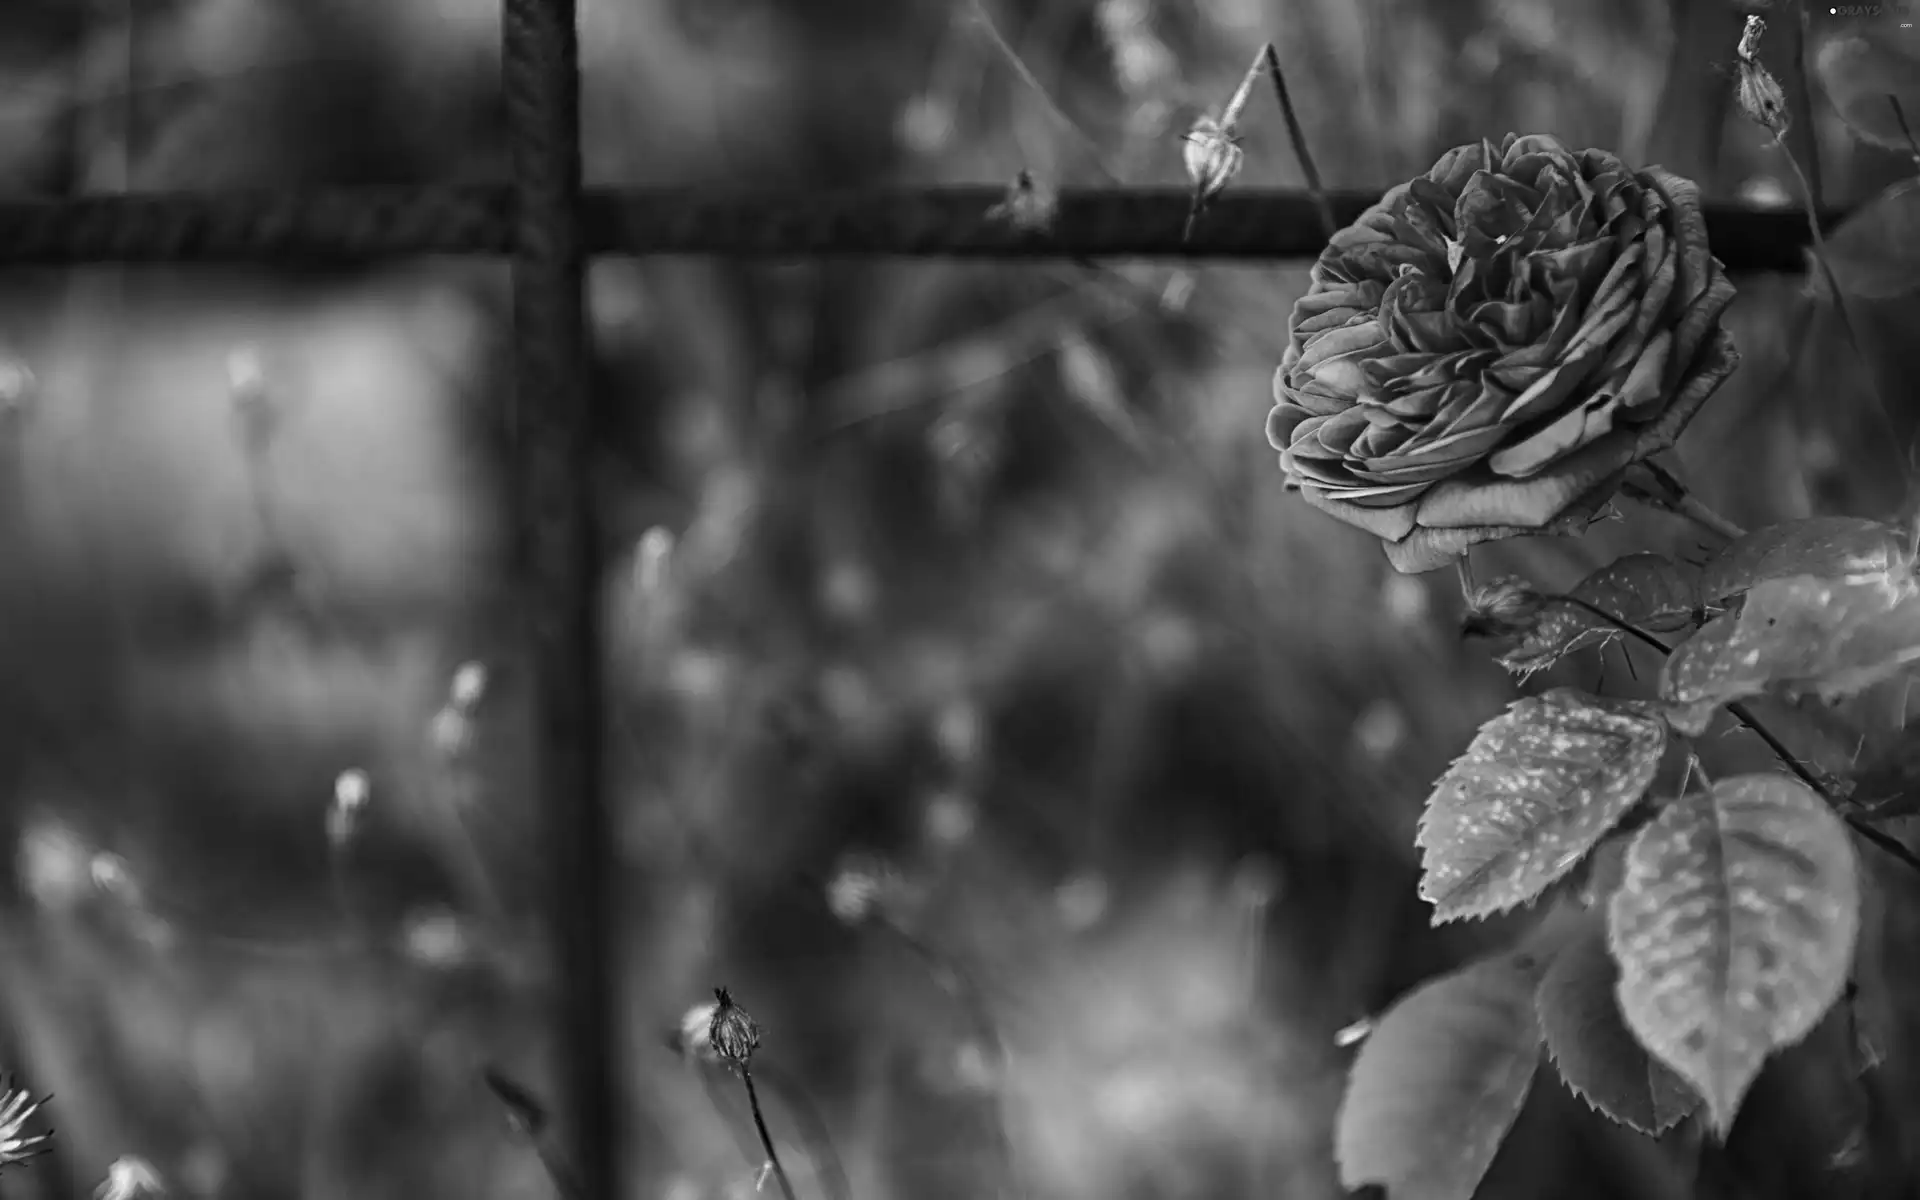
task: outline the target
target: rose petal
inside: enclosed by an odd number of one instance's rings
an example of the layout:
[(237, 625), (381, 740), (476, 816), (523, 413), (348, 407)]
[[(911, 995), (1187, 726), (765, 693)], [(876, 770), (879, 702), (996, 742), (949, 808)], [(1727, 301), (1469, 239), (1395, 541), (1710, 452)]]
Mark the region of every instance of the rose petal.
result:
[(1448, 566), (1477, 544), (1516, 537), (1579, 534), (1591, 523), (1592, 515), (1618, 487), (1619, 479), (1617, 475), (1601, 481), (1589, 495), (1578, 499), (1565, 510), (1561, 516), (1544, 528), (1534, 529), (1493, 526), (1446, 529), (1417, 527), (1403, 539), (1383, 544), (1390, 564), (1401, 574), (1418, 574)]
[(1494, 474), (1509, 479), (1524, 480), (1536, 475), (1550, 465), (1612, 431), (1618, 406), (1612, 394), (1602, 394), (1577, 404), (1523, 439), (1492, 454), (1485, 464)]
[[(1413, 512), (1419, 493), (1425, 490), (1425, 484), (1397, 490), (1407, 493), (1408, 499), (1394, 506), (1365, 506), (1349, 502), (1344, 498), (1352, 493), (1335, 492), (1312, 486), (1302, 486), (1299, 493), (1311, 506), (1383, 540), (1396, 541), (1407, 536), (1414, 528)], [(1382, 494), (1369, 499), (1384, 499), (1384, 493), (1395, 489), (1379, 489)]]
[(1294, 379), (1305, 373), (1329, 389), (1337, 392), (1356, 394), (1368, 385), (1361, 365), (1365, 358), (1392, 347), (1377, 321), (1369, 320), (1320, 333), (1305, 344), (1301, 358), (1292, 373)]
[(1464, 430), (1438, 439), (1420, 439), (1389, 458), (1368, 461), (1355, 469), (1354, 476), (1381, 483), (1422, 481), (1435, 482), (1456, 474), (1479, 459), (1499, 441), (1506, 431), (1498, 426)]

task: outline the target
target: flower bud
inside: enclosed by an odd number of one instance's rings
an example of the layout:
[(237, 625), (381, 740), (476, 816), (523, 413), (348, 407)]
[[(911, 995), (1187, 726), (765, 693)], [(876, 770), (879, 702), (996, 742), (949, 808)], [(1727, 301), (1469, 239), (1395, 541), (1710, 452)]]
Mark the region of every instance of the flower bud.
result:
[(1204, 114), (1198, 118), (1185, 136), (1183, 156), (1188, 176), (1194, 187), (1193, 207), (1196, 212), (1203, 208), (1231, 182), (1243, 163), (1244, 153), (1233, 133), (1213, 118)]
[(1777, 137), (1785, 134), (1790, 122), (1784, 92), (1767, 68), (1756, 60), (1742, 60), (1737, 66), (1736, 102), (1745, 115)]
[(752, 1055), (760, 1043), (760, 1033), (758, 1025), (747, 1012), (734, 1003), (727, 989), (715, 988), (717, 1005), (713, 1012), (708, 1029), (708, 1040), (716, 1056), (726, 1065), (743, 1068), (749, 1064)]
[(1519, 636), (1531, 628), (1543, 605), (1543, 599), (1522, 577), (1504, 576), (1473, 590), (1467, 598), (1467, 610), (1462, 621), (1462, 636), (1499, 637)]

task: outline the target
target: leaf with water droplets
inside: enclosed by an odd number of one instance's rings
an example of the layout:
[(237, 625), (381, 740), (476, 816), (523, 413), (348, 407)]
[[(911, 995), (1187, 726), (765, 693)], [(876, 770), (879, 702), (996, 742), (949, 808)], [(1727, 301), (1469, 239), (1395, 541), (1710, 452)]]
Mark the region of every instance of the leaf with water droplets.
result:
[(1703, 733), (1718, 706), (1776, 689), (1831, 698), (1857, 693), (1920, 662), (1920, 592), (1906, 581), (1869, 576), (1856, 582), (1791, 575), (1754, 584), (1738, 614), (1722, 614), (1675, 651), (1664, 666), (1659, 694), (1671, 707), (1668, 718), (1676, 730), (1693, 737)]
[(1501, 913), (1532, 900), (1574, 868), (1594, 845), (1631, 809), (1651, 784), (1666, 746), (1667, 726), (1638, 703), (1604, 698), (1564, 687), (1521, 700), (1483, 726), (1467, 750), (1436, 783), (1420, 822), (1417, 841), (1423, 852), (1422, 897), (1435, 905), (1434, 922)]
[(1615, 994), (1619, 972), (1609, 950), (1604, 925), (1596, 921), (1553, 959), (1536, 994), (1536, 1006), (1549, 1053), (1566, 1085), (1602, 1115), (1647, 1135), (1658, 1136), (1695, 1110), (1701, 1101), (1671, 1069), (1651, 1057), (1626, 1025)]
[(1356, 1057), (1337, 1119), (1335, 1152), (1343, 1188), (1383, 1185), (1394, 1200), (1470, 1200), (1522, 1107), (1538, 1063), (1541, 1035), (1533, 1003), (1539, 968), (1526, 956), (1506, 954), (1430, 981), (1399, 1001), (1382, 1016)]
[(1563, 597), (1546, 597), (1529, 629), (1497, 659), (1504, 668), (1523, 677), (1551, 665), (1570, 652), (1620, 634), (1619, 627), (1590, 611), (1595, 608), (1623, 623), (1646, 632), (1668, 632), (1688, 628), (1696, 622), (1701, 611), (1697, 569), (1653, 553), (1634, 553), (1591, 572)]
[(1671, 1067), (1705, 1099), (1713, 1127), (1724, 1137), (1767, 1056), (1807, 1036), (1844, 989), (1859, 929), (1861, 895), (1854, 856), (1845, 826), (1810, 788), (1783, 774), (1736, 776), (1671, 802), (1634, 840), (1628, 852), (1626, 879), (1608, 906), (1609, 945), (1621, 969), (1617, 996), (1628, 1027), (1655, 1057)]
[(1830, 516), (1785, 522), (1754, 530), (1731, 542), (1702, 567), (1698, 587), (1700, 598), (1716, 605), (1765, 581), (1799, 575), (1838, 579), (1875, 576), (1884, 578), (1913, 568), (1902, 533), (1880, 522), (1858, 517)]

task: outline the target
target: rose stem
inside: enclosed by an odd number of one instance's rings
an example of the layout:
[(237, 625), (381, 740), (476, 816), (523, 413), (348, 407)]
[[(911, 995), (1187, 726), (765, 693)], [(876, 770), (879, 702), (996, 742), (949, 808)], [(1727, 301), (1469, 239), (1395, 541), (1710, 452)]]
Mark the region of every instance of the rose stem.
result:
[[(1758, 737), (1790, 771), (1837, 811), (1838, 801), (1824, 782), (1810, 770), (1773, 734), (1758, 719), (1744, 702), (1734, 701), (1726, 705), (1728, 712)], [(1555, 598), (1584, 611), (1657, 651), (1664, 657), (1671, 655), (1672, 649), (1658, 639), (1600, 607), (1573, 596), (1562, 595)], [(1898, 840), (1870, 826), (1853, 814), (1846, 814), (1843, 818), (1856, 832), (1916, 872), (1920, 872), (1920, 857)]]
[(1897, 123), (1908, 145), (1916, 169), (1920, 169), (1920, 143), (1907, 119), (1902, 103), (1897, 95), (1888, 92), (1887, 97)]
[(738, 1067), (747, 1092), (756, 1129), (782, 1194), (784, 1200), (796, 1200), (795, 1193), (785, 1169), (779, 1158), (763, 1114), (756, 1087), (747, 1064), (743, 1062)]
[(1455, 562), (1457, 576), (1463, 596), (1471, 601), (1475, 591), (1475, 583), (1470, 560), (1464, 552)]
[(1675, 511), (1704, 529), (1731, 541), (1744, 537), (1747, 531), (1743, 527), (1720, 514), (1688, 491), (1683, 490), (1675, 505)]
[(1338, 228), (1315, 163), (1308, 149), (1305, 137), (1289, 94), (1275, 46), (1270, 40), (1263, 46), (1262, 57), (1272, 82), (1279, 106), (1286, 124), (1290, 141), (1317, 209), (1325, 233), (1330, 241)]

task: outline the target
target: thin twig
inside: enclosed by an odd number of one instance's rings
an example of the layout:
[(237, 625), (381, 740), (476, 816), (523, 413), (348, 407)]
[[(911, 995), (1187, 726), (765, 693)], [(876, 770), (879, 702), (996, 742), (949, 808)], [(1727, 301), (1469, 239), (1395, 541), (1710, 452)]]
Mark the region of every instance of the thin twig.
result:
[(1275, 46), (1270, 40), (1263, 47), (1262, 55), (1287, 127), (1289, 139), (1320, 217), (1324, 232), (1330, 241), (1339, 229), (1289, 94)]
[(1002, 34), (981, 0), (969, 0), (971, 11), (999, 54), (1005, 59), (1024, 85), (1038, 97), (1052, 119), (1075, 137), (1089, 150), (1094, 165), (1109, 182), (1120, 183), (1119, 177), (1106, 165), (1103, 147), (1068, 115)]
[(745, 1063), (741, 1063), (738, 1068), (747, 1092), (756, 1129), (782, 1194), (784, 1200), (797, 1200), (790, 1180), (775, 1148), (774, 1143), (764, 1117), (751, 1071)]
[[(1806, 218), (1810, 236), (1810, 249), (1832, 295), (1835, 312), (1850, 346), (1856, 355), (1865, 358), (1865, 352), (1836, 274), (1830, 263), (1820, 225), (1816, 190), (1787, 145), (1782, 131), (1774, 130), (1773, 136), (1799, 185), (1803, 199), (1807, 205)], [(1885, 400), (1873, 371), (1868, 367), (1864, 372), (1869, 390), (1873, 396), (1878, 412), (1897, 445), (1898, 424), (1894, 421), (1893, 410)], [(1903, 479), (1910, 500), (1913, 480), (1903, 469)]]
[(1889, 92), (1886, 97), (1891, 107), (1896, 122), (1906, 140), (1915, 166), (1920, 170), (1920, 138), (1916, 138), (1915, 132), (1909, 122), (1899, 97)]

